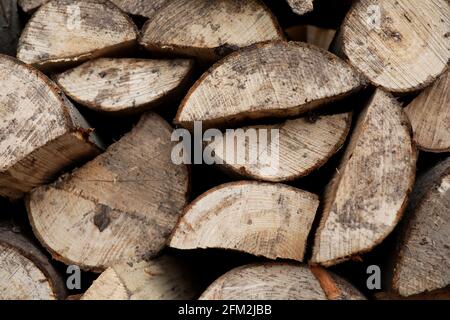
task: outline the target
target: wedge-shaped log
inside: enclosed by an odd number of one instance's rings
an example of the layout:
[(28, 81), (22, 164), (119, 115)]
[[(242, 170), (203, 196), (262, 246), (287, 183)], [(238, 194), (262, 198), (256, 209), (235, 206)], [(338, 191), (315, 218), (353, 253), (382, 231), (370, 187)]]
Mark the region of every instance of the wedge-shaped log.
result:
[(313, 4), (313, 0), (287, 0), (287, 1), (293, 12), (299, 15), (302, 15), (311, 11), (314, 9)]
[(140, 40), (141, 45), (151, 51), (186, 55), (195, 57), (208, 61), (214, 61), (235, 50), (256, 43), (271, 40), (282, 40), (284, 36), (278, 24), (270, 11), (258, 0), (239, 1), (219, 0), (215, 1), (203, 0), (193, 0), (189, 1), (179, 0), (172, 0), (160, 8), (144, 26)]
[[(262, 125), (246, 127), (241, 130), (235, 130), (233, 135), (222, 134), (221, 139), (216, 139), (206, 146), (207, 151), (211, 153), (224, 169), (248, 178), (276, 182), (291, 180), (304, 176), (323, 165), (333, 155), (338, 151), (343, 144), (350, 129), (352, 116), (350, 112), (341, 114), (320, 116), (316, 119), (305, 117), (273, 125)], [(229, 155), (231, 149), (227, 148), (228, 143), (235, 141), (239, 149)], [(242, 159), (238, 160), (239, 155)]]
[(228, 122), (234, 125), (238, 122), (247, 118), (255, 119), (259, 118), (296, 116), (348, 95), (360, 89), (363, 85), (360, 76), (350, 66), (334, 55), (316, 47), (303, 43), (275, 41), (265, 44), (259, 44), (232, 54), (216, 64), (201, 77), (191, 89), (179, 107), (175, 122), (184, 126), (192, 126), (193, 121), (203, 121), (203, 126), (222, 125)]
[(347, 282), (341, 278), (324, 270), (314, 271), (310, 270), (306, 265), (298, 264), (270, 262), (251, 264), (236, 268), (226, 273), (211, 284), (201, 296), (199, 300), (317, 300), (341, 300), (345, 299), (360, 300), (365, 300), (365, 298), (360, 292)]
[(450, 79), (448, 71), (431, 86), (425, 90), (405, 108), (405, 110), (411, 122), (414, 134), (414, 140), (419, 149), (432, 152), (450, 152)]
[(319, 202), (316, 195), (285, 185), (243, 181), (220, 185), (210, 190), (193, 201), (185, 210), (171, 238), (169, 245), (174, 248), (182, 249), (213, 248), (232, 249), (272, 259), (283, 258), (301, 261), (303, 258), (307, 239)]
[(49, 259), (38, 249), (33, 242), (21, 233), (18, 227), (6, 222), (0, 222), (0, 300), (46, 300), (63, 299), (66, 293), (64, 283), (60, 276), (50, 263)]
[(405, 218), (406, 220), (402, 227), (402, 235), (398, 245), (398, 253), (395, 261), (392, 285), (393, 289), (403, 296), (408, 296), (444, 288), (450, 285), (450, 272), (449, 268), (450, 254), (450, 158), (448, 158), (420, 176), (414, 188)]
[(61, 177), (56, 183), (35, 189), (31, 194), (27, 202), (29, 217), (35, 234), (41, 242), (52, 254), (54, 258), (68, 264), (75, 264), (86, 270), (101, 271), (115, 264), (138, 261), (155, 255), (163, 248), (178, 219), (180, 213), (186, 202), (188, 187), (188, 174), (186, 166), (172, 164), (170, 156), (173, 144), (170, 140), (171, 128), (164, 120), (155, 114), (150, 113), (144, 115), (135, 128), (121, 139), (108, 148), (106, 152), (71, 174)]
[(361, 71), (373, 84), (392, 92), (410, 92), (426, 87), (445, 71), (450, 57), (448, 46), (450, 15), (450, 8), (448, 0), (400, 0), (396, 1), (386, 0), (361, 0), (354, 3), (341, 27), (341, 33), (338, 38), (337, 51), (347, 57), (351, 64)]
[(175, 257), (167, 256), (162, 256), (156, 259), (132, 264), (124, 263), (110, 267), (101, 274), (84, 294), (80, 300), (187, 300), (196, 298), (200, 292), (191, 269), (185, 265), (182, 260)]
[(377, 90), (361, 114), (346, 151), (339, 169), (326, 190), (324, 207), (320, 225), (316, 233), (312, 261), (327, 266), (335, 264), (346, 260), (353, 256), (369, 251), (383, 240), (393, 229), (401, 217), (406, 205), (408, 195), (412, 188), (415, 176), (416, 151), (411, 140), (409, 122), (400, 105), (390, 94)]
[(193, 64), (192, 60), (162, 60), (101, 58), (96, 60), (90, 61), (57, 76), (56, 81), (65, 92), (69, 96), (77, 102), (94, 110), (112, 113), (136, 113), (158, 105), (178, 94), (185, 83)]
[(103, 0), (55, 0), (41, 6), (28, 22), (20, 38), (17, 53), (17, 57), (21, 60), (42, 69), (48, 69), (73, 64), (107, 54), (111, 54), (129, 48), (137, 41), (137, 30), (130, 18), (109, 1)]
[(62, 95), (58, 88), (41, 73), (11, 57), (0, 55), (0, 196), (16, 200), (36, 186), (47, 183), (65, 168), (70, 166), (80, 161), (96, 155), (100, 152), (100, 143), (81, 115)]

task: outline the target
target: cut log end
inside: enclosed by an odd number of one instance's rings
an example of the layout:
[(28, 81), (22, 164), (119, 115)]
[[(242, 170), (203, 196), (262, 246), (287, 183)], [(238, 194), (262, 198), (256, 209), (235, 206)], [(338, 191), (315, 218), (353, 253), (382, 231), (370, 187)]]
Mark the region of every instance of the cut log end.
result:
[(413, 191), (405, 216), (406, 220), (402, 227), (402, 235), (398, 245), (398, 253), (395, 260), (392, 284), (392, 288), (402, 296), (409, 296), (445, 288), (450, 285), (450, 272), (448, 266), (448, 260), (450, 256), (449, 242), (450, 228), (450, 158), (448, 158), (420, 176)]
[(53, 184), (35, 189), (27, 201), (28, 213), (36, 236), (55, 258), (69, 264), (75, 264), (86, 270), (101, 271), (120, 262), (134, 262), (154, 256), (163, 248), (178, 219), (181, 209), (186, 205), (189, 178), (186, 166), (172, 164), (170, 156), (173, 145), (170, 139), (171, 128), (164, 120), (155, 114), (145, 114), (134, 129), (107, 149), (107, 151), (71, 174), (62, 177)]
[(425, 90), (404, 109), (410, 119), (414, 134), (414, 140), (419, 149), (430, 152), (450, 152), (450, 97), (450, 82), (449, 70), (431, 86)]
[(61, 94), (58, 88), (41, 73), (21, 63), (13, 58), (0, 55), (0, 165), (0, 195), (13, 199), (19, 198), (34, 187), (48, 182), (64, 169), (99, 153), (101, 144), (84, 119), (72, 105)]
[[(219, 0), (214, 2), (207, 0), (194, 0), (190, 1), (177, 0), (169, 2), (160, 8), (144, 26), (140, 40), (141, 45), (151, 51), (179, 54), (196, 57), (208, 61), (214, 61), (240, 48), (259, 42), (285, 39), (282, 32), (271, 12), (258, 0), (238, 1)], [(185, 19), (187, 14), (190, 19)]]
[(215, 65), (202, 76), (191, 89), (179, 107), (175, 122), (187, 127), (192, 127), (194, 121), (203, 121), (204, 126), (223, 126), (228, 123), (236, 124), (247, 119), (257, 119), (271, 117), (279, 117), (296, 116), (328, 103), (344, 97), (361, 89), (365, 85), (359, 74), (343, 61), (332, 54), (316, 47), (302, 43), (276, 41), (263, 44), (259, 44), (230, 55)]
[[(327, 292), (323, 288), (324, 286), (322, 282), (324, 277), (317, 278), (307, 266), (297, 264), (270, 262), (265, 263), (253, 264), (235, 268), (222, 276), (210, 285), (200, 298), (202, 300), (262, 300), (266, 299), (271, 300), (328, 300)], [(329, 273), (323, 271), (329, 281), (328, 285), (335, 287), (337, 291), (343, 289), (348, 289), (348, 287), (342, 287), (342, 279), (338, 285)], [(366, 299), (356, 289), (352, 288), (350, 293), (345, 296), (351, 296), (355, 299)], [(344, 293), (339, 292), (339, 296)]]
[(67, 95), (79, 103), (94, 110), (111, 113), (127, 114), (141, 112), (158, 105), (177, 94), (186, 82), (194, 63), (190, 60), (158, 60), (136, 59), (114, 59), (102, 58), (90, 61), (80, 66), (65, 72), (56, 77), (57, 82)]
[(170, 246), (179, 249), (216, 248), (236, 250), (273, 259), (284, 258), (300, 261), (303, 259), (307, 238), (318, 206), (318, 196), (286, 185), (254, 182), (236, 182), (222, 185), (211, 190), (199, 197), (186, 208), (170, 240)]
[(347, 260), (352, 256), (369, 251), (383, 240), (394, 228), (402, 215), (407, 202), (407, 197), (412, 188), (415, 175), (416, 152), (411, 140), (409, 123), (400, 105), (390, 94), (377, 90), (364, 110), (359, 119), (348, 146), (339, 170), (326, 190), (324, 208), (319, 228), (316, 233), (312, 262), (328, 266)]
[(174, 257), (167, 256), (163, 256), (156, 259), (137, 263), (121, 264), (110, 267), (106, 270), (96, 279), (88, 290), (82, 295), (81, 300), (187, 300), (192, 299), (198, 296), (198, 286), (195, 282), (192, 272), (182, 261)]
[[(343, 144), (350, 129), (352, 114), (347, 112), (342, 114), (318, 116), (315, 120), (307, 117), (287, 121), (283, 123), (269, 126), (256, 126), (246, 127), (241, 130), (236, 130), (233, 136), (223, 135), (220, 139), (216, 139), (206, 146), (207, 151), (214, 155), (217, 162), (227, 171), (249, 178), (274, 182), (279, 182), (293, 180), (304, 176), (317, 169), (327, 162), (329, 158), (337, 152)], [(227, 153), (226, 142), (231, 137), (239, 147), (238, 152), (242, 152), (242, 158), (237, 161), (236, 155)], [(265, 134), (261, 130), (266, 130), (267, 139), (260, 137)]]
[(416, 0), (401, 0), (397, 1), (381, 0), (364, 0), (356, 2), (348, 14), (341, 28), (342, 34), (340, 46), (343, 52), (352, 64), (364, 74), (374, 84), (392, 92), (409, 92), (424, 88), (430, 84), (446, 70), (449, 60), (448, 39), (448, 27), (450, 19), (450, 8), (447, 0), (432, 0), (428, 1)]
[(5, 300), (52, 300), (64, 298), (65, 294), (64, 283), (62, 279), (51, 265), (48, 259), (32, 242), (17, 231), (16, 227), (1, 221), (0, 226), (0, 299)]
[(29, 21), (19, 41), (17, 56), (20, 60), (46, 70), (76, 63), (129, 48), (134, 44), (137, 38), (137, 30), (131, 19), (107, 0), (86, 0), (82, 1), (62, 0), (56, 0), (48, 3), (39, 8)]

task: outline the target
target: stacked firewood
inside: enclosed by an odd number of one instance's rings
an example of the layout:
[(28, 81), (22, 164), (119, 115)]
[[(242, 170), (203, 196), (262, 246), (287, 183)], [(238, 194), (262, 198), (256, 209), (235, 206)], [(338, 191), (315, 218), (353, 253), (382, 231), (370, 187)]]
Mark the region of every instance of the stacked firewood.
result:
[[(358, 0), (354, 1), (296, 0), (281, 1), (231, 0), (0, 0), (0, 199), (0, 299), (64, 299), (77, 292), (76, 299), (344, 299), (449, 298), (450, 272), (450, 83), (448, 70), (450, 46), (450, 6), (447, 0)], [(232, 146), (223, 147), (230, 128), (247, 153), (261, 151), (254, 161), (234, 161)], [(262, 152), (268, 141), (250, 138), (252, 133), (262, 129), (277, 132), (277, 152)], [(66, 271), (69, 266), (82, 270), (79, 276), (89, 280), (72, 292)], [(196, 156), (216, 159), (213, 165)], [(276, 163), (276, 170), (268, 170), (267, 163)], [(204, 138), (213, 131), (216, 139)]]

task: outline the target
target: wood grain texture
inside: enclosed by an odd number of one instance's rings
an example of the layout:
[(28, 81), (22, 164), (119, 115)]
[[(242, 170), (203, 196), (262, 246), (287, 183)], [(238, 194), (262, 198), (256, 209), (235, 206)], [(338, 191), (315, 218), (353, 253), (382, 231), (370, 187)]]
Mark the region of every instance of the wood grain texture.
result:
[(112, 113), (136, 113), (161, 104), (173, 95), (177, 95), (185, 83), (193, 65), (193, 61), (180, 59), (174, 60), (124, 59), (100, 58), (83, 64), (73, 69), (67, 71), (57, 76), (56, 81), (69, 97), (81, 104), (94, 110)]
[(19, 17), (16, 0), (0, 0), (0, 54), (7, 54), (15, 57), (17, 43), (20, 35), (22, 26)]
[(355, 67), (361, 71), (375, 85), (392, 92), (409, 92), (426, 87), (446, 70), (449, 59), (449, 37), (450, 7), (447, 0), (400, 0), (396, 1), (386, 0), (363, 0), (355, 2), (348, 14), (341, 28), (342, 33), (340, 46), (342, 47), (343, 53)]
[(338, 171), (326, 190), (324, 207), (320, 225), (316, 233), (313, 253), (312, 262), (328, 266), (347, 260), (353, 256), (369, 251), (378, 244), (391, 232), (398, 222), (405, 208), (408, 195), (412, 188), (415, 176), (416, 150), (412, 143), (409, 123), (400, 105), (390, 94), (377, 90), (365, 108), (358, 121)]
[(55, 0), (41, 6), (28, 22), (19, 41), (17, 56), (20, 60), (42, 69), (50, 69), (59, 66), (77, 63), (103, 55), (123, 50), (133, 45), (137, 38), (137, 29), (129, 17), (108, 1), (104, 0)]
[[(212, 283), (201, 296), (199, 300), (328, 300), (327, 295), (322, 287), (322, 278), (317, 278), (306, 265), (298, 264), (294, 264), (283, 262), (264, 262), (266, 263), (253, 264), (247, 265), (233, 269), (222, 276)], [(351, 296), (355, 299), (366, 299), (356, 289), (352, 288)], [(337, 286), (333, 279), (332, 285)]]
[(204, 126), (222, 125), (228, 123), (234, 124), (247, 118), (256, 119), (260, 118), (296, 116), (348, 95), (362, 88), (364, 84), (359, 75), (351, 67), (334, 55), (316, 47), (302, 43), (276, 41), (253, 46), (230, 55), (219, 62), (210, 69), (196, 82), (180, 105), (175, 122), (187, 127), (192, 126), (193, 121), (203, 121)]
[(395, 262), (392, 283), (392, 288), (404, 297), (444, 288), (450, 285), (450, 250), (449, 246), (450, 238), (450, 158), (448, 158), (424, 173), (418, 179), (411, 196), (402, 230), (402, 235), (398, 245), (398, 252)]
[(301, 261), (303, 258), (307, 239), (319, 202), (316, 195), (285, 185), (246, 181), (242, 181), (222, 185), (210, 190), (193, 201), (185, 210), (171, 238), (169, 245), (174, 248), (182, 249), (211, 248), (231, 249), (269, 258), (271, 259), (284, 258)]
[(82, 296), (81, 300), (188, 300), (196, 298), (200, 292), (190, 269), (183, 261), (178, 258), (167, 256), (162, 256), (153, 260), (130, 264), (121, 264), (113, 266), (104, 271), (93, 283), (89, 289)]
[(152, 18), (155, 13), (162, 7), (171, 0), (110, 0), (117, 6), (126, 13), (147, 18)]
[(287, 1), (293, 12), (299, 15), (302, 15), (311, 11), (314, 9), (313, 2), (313, 0), (287, 0)]
[(36, 247), (32, 241), (23, 235), (18, 227), (6, 222), (0, 222), (0, 300), (46, 300), (63, 299), (66, 293), (64, 283), (61, 277), (50, 263), (49, 259)]
[(28, 214), (35, 234), (41, 242), (52, 254), (54, 258), (68, 264), (75, 264), (84, 270), (101, 271), (118, 263), (134, 262), (154, 256), (163, 248), (177, 221), (182, 209), (186, 205), (189, 182), (188, 172), (186, 166), (173, 164), (170, 157), (173, 144), (170, 139), (172, 128), (161, 118), (155, 114), (149, 113), (142, 116), (141, 120), (133, 130), (108, 148), (107, 151), (71, 174), (63, 176), (53, 184), (34, 189), (27, 202)]
[(426, 89), (404, 109), (410, 120), (414, 134), (414, 141), (420, 150), (432, 152), (450, 152), (450, 79), (448, 70), (444, 75), (428, 88)]
[[(308, 117), (300, 118), (273, 125), (262, 125), (246, 127), (235, 131), (234, 141), (245, 151), (246, 158), (240, 163), (228, 155), (226, 143), (222, 143), (228, 138), (226, 134), (221, 135), (223, 140), (215, 139), (205, 147), (210, 152), (214, 152), (215, 158), (224, 163), (219, 165), (227, 170), (242, 176), (254, 179), (275, 182), (293, 180), (304, 176), (317, 169), (327, 162), (342, 146), (350, 129), (352, 116), (351, 112), (333, 115), (323, 115), (314, 120)], [(268, 138), (273, 138), (270, 134), (271, 130), (278, 130), (278, 141), (277, 145), (267, 145), (266, 140), (261, 138), (253, 139), (252, 133), (263, 134), (255, 130), (266, 129)], [(278, 157), (278, 161), (272, 162), (274, 157)], [(257, 155), (257, 160), (251, 157)], [(275, 152), (278, 145), (278, 154)]]
[(235, 50), (256, 43), (271, 40), (280, 40), (284, 38), (282, 31), (271, 12), (258, 0), (241, 1), (237, 0), (218, 0), (214, 1), (204, 0), (193, 0), (189, 1), (179, 0), (171, 0), (156, 12), (152, 18), (143, 27), (140, 44), (151, 51), (188, 55), (206, 60), (216, 60)]
[(92, 133), (89, 125), (52, 82), (41, 73), (11, 57), (0, 55), (0, 196), (17, 199), (36, 186), (50, 182), (58, 174), (66, 168), (98, 154), (101, 144), (96, 135)]

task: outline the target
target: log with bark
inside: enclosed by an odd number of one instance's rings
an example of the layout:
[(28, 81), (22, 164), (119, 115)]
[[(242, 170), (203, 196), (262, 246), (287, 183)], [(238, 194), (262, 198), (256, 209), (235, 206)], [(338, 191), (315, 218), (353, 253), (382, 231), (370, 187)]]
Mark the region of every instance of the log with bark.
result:
[(124, 263), (110, 267), (103, 272), (83, 295), (80, 300), (184, 300), (193, 299), (197, 297), (199, 293), (199, 287), (196, 282), (193, 270), (182, 260), (178, 258), (170, 256), (162, 256), (153, 260), (130, 264)]
[(407, 203), (408, 196), (413, 186), (416, 168), (416, 150), (412, 143), (410, 126), (401, 106), (391, 95), (381, 90), (377, 89), (364, 109), (359, 118), (343, 157), (342, 162), (333, 179), (328, 186), (324, 198), (324, 207), (319, 227), (316, 231), (312, 262), (326, 266), (333, 265), (349, 259), (354, 256), (370, 251), (385, 238), (396, 226), (402, 215)]
[(55, 80), (69, 97), (81, 104), (96, 111), (119, 114), (127, 114), (141, 112), (153, 107), (158, 106), (179, 95), (186, 83), (193, 65), (193, 61), (180, 59), (173, 60), (127, 59), (102, 58), (87, 62), (82, 65), (58, 75)]
[(196, 199), (185, 209), (175, 230), (171, 237), (169, 245), (174, 248), (183, 249), (209, 248), (232, 249), (272, 259), (283, 258), (302, 261), (304, 256), (307, 238), (319, 203), (317, 196), (308, 192), (282, 184), (273, 184), (245, 181), (222, 185), (210, 190)]
[(191, 128), (194, 121), (202, 121), (204, 127), (229, 125), (233, 126), (247, 119), (258, 119), (270, 117), (280, 117), (297, 116), (349, 95), (361, 89), (365, 84), (358, 73), (343, 61), (332, 54), (316, 47), (302, 43), (274, 41), (264, 44), (258, 44), (230, 55), (219, 62), (210, 69), (196, 82), (180, 105), (175, 119), (175, 123)]
[(137, 262), (155, 256), (164, 246), (177, 221), (182, 208), (186, 203), (189, 184), (189, 178), (186, 166), (173, 164), (171, 160), (171, 151), (173, 144), (170, 139), (171, 127), (161, 118), (155, 114), (149, 113), (144, 115), (133, 130), (108, 148), (106, 152), (72, 173), (63, 176), (55, 183), (35, 189), (26, 201), (29, 217), (35, 234), (40, 241), (50, 252), (54, 258), (68, 264), (75, 264), (85, 270), (100, 272), (109, 267), (122, 262)]
[(99, 153), (101, 149), (101, 143), (86, 121), (74, 107), (62, 94), (58, 87), (41, 73), (11, 57), (0, 55), (0, 196), (17, 199), (34, 187), (50, 182), (58, 174), (66, 168), (74, 165)]
[(247, 265), (233, 269), (222, 276), (210, 285), (200, 298), (202, 300), (260, 300), (265, 299), (276, 300), (365, 300), (365, 297), (355, 288), (342, 278), (323, 269), (310, 269), (305, 265), (289, 263), (271, 262)]
[(448, 70), (444, 75), (428, 88), (426, 89), (404, 109), (405, 110), (411, 122), (414, 134), (414, 141), (420, 150), (432, 152), (450, 152), (450, 79)]
[(0, 300), (46, 300), (63, 299), (66, 294), (64, 281), (51, 264), (50, 261), (32, 241), (28, 237), (24, 235), (20, 228), (14, 224), (2, 221), (0, 224)]
[(160, 8), (144, 26), (140, 40), (140, 44), (150, 51), (197, 57), (205, 61), (214, 61), (238, 49), (256, 43), (271, 40), (278, 40), (285, 39), (282, 31), (272, 13), (258, 0), (237, 1), (223, 0), (212, 1), (206, 0), (193, 0), (189, 1), (179, 0), (172, 0)]
[(341, 27), (335, 50), (348, 59), (350, 63), (364, 74), (374, 85), (392, 92), (409, 92), (421, 89), (429, 85), (446, 70), (450, 57), (448, 46), (450, 11), (450, 6), (448, 0), (400, 0), (396, 1), (386, 0), (361, 0), (354, 3)]
[(393, 269), (393, 276), (390, 287), (404, 297), (444, 288), (450, 285), (450, 249), (449, 245), (450, 239), (450, 157), (419, 176), (411, 197), (405, 217), (405, 222), (402, 227), (402, 234), (398, 244), (398, 252), (394, 260)]
[[(274, 182), (288, 181), (300, 178), (319, 168), (329, 160), (342, 146), (350, 129), (352, 113), (342, 113), (334, 115), (320, 115), (313, 117), (306, 116), (298, 119), (290, 120), (274, 125), (260, 125), (247, 127), (234, 131), (232, 136), (224, 133), (219, 139), (215, 139), (205, 147), (205, 152), (213, 154), (216, 160), (224, 170), (244, 177)], [(231, 136), (237, 148), (242, 150), (242, 159), (238, 159), (235, 151), (226, 146)], [(272, 135), (272, 130), (279, 130)], [(260, 129), (267, 130), (261, 133)]]
[(135, 44), (137, 37), (137, 29), (132, 20), (113, 4), (106, 0), (56, 0), (47, 3), (39, 8), (37, 12), (33, 15), (27, 24), (19, 40), (17, 55), (18, 59), (44, 70), (49, 70), (68, 66), (100, 56), (125, 51)]

